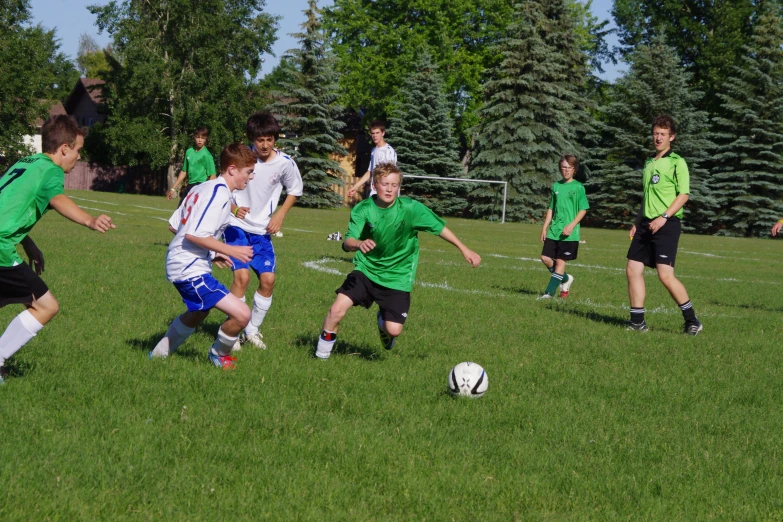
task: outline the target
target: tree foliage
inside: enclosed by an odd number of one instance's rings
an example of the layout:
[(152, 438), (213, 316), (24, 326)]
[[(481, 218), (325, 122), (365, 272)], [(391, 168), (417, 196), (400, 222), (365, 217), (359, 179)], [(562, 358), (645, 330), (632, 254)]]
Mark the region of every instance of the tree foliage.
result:
[(714, 187), (720, 208), (720, 214), (717, 221), (722, 233), (746, 236), (768, 234), (769, 225), (783, 214), (783, 191), (779, 176), (783, 169), (783, 23), (778, 2), (765, 2), (760, 11), (750, 43), (744, 47), (745, 54), (741, 66), (734, 67), (719, 97), (722, 103), (722, 116), (716, 118), (717, 138), (720, 148), (715, 156)]
[(629, 72), (617, 82), (610, 95), (610, 103), (600, 108), (602, 118), (600, 147), (595, 151), (591, 164), (592, 177), (587, 186), (591, 207), (589, 222), (611, 227), (628, 227), (633, 224), (642, 199), (642, 170), (647, 159), (654, 155), (651, 134), (651, 123), (657, 115), (668, 114), (677, 121), (677, 132), (672, 147), (688, 163), (691, 191), (684, 218), (685, 228), (704, 230), (711, 227), (715, 208), (714, 199), (711, 195), (707, 165), (715, 146), (710, 139), (708, 115), (697, 107), (703, 94), (690, 88), (691, 74), (683, 68), (674, 48), (667, 45), (663, 35), (652, 38), (651, 43), (641, 45), (625, 59), (630, 66)]
[(301, 205), (321, 208), (342, 206), (344, 200), (330, 187), (342, 184), (343, 169), (330, 155), (344, 155), (348, 153), (338, 141), (343, 137), (340, 131), (345, 125), (340, 119), (345, 109), (338, 103), (337, 76), (334, 66), (334, 59), (329, 50), (327, 39), (322, 28), (321, 16), (315, 0), (309, 0), (308, 8), (305, 12), (307, 19), (302, 26), (303, 32), (292, 35), (300, 41), (300, 47), (289, 51), (278, 72), (280, 90), (271, 92), (277, 100), (274, 109), (280, 114), (286, 138), (279, 141), (280, 146), (292, 154), (300, 169), (305, 187), (305, 193), (300, 199)]
[[(466, 177), (460, 161), (453, 134), (454, 125), (450, 115), (448, 102), (445, 95), (443, 82), (428, 51), (424, 50), (400, 88), (398, 100), (393, 106), (387, 138), (393, 143), (398, 159), (398, 165), (405, 175), (419, 175), (443, 177)], [(461, 214), (465, 208), (468, 184), (456, 182), (407, 178), (402, 186), (404, 194), (422, 202), (438, 214), (449, 215)]]
[[(558, 158), (565, 153), (580, 155), (582, 145), (593, 133), (586, 100), (582, 92), (585, 85), (588, 57), (580, 48), (574, 29), (574, 20), (564, 0), (544, 1), (535, 0), (519, 4), (513, 20), (499, 49), (502, 59), (501, 63), (491, 71), (486, 90), (488, 100), (481, 113), (482, 121), (477, 135), (470, 173), (473, 178), (509, 181), (509, 206), (506, 217), (515, 220), (530, 220), (543, 215), (548, 190), (557, 175)], [(499, 211), (498, 189), (492, 187), (476, 189), (472, 196), (472, 212), (482, 216), (495, 216)]]
[(29, 0), (0, 1), (0, 78), (0, 155), (8, 164), (31, 152), (24, 144), (23, 136), (36, 134), (36, 120), (46, 119), (52, 101), (65, 99), (75, 84), (78, 74), (70, 61), (59, 50), (59, 44), (54, 31), (45, 29), (39, 25), (30, 27), (30, 11)]
[(245, 122), (255, 102), (249, 97), (250, 85), (260, 71), (262, 53), (269, 52), (276, 34), (276, 18), (263, 12), (264, 0), (201, 0), (197, 3), (186, 0), (123, 0), (88, 7), (97, 17), (97, 26), (113, 37), (112, 55), (108, 57), (110, 68), (104, 93), (109, 115), (109, 125), (101, 127), (100, 151), (90, 151), (93, 157), (103, 151), (104, 160), (114, 164), (147, 165), (154, 169), (167, 167), (172, 182), (184, 149), (191, 144), (194, 128), (204, 125), (210, 128), (210, 148), (215, 152), (224, 144), (242, 139)]
[(107, 56), (110, 52), (109, 49), (102, 49), (89, 34), (81, 34), (79, 42), (79, 46), (76, 59), (77, 67), (82, 77), (91, 78), (104, 78), (110, 70), (109, 63)]

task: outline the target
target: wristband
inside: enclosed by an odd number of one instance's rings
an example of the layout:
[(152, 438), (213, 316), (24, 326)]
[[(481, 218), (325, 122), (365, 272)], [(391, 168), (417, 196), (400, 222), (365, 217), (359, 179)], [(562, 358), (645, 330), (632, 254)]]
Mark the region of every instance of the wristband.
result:
[(237, 213), (239, 209), (239, 207), (236, 207), (233, 211), (234, 216), (236, 217), (237, 215)]
[(776, 223), (783, 224), (783, 219), (781, 219), (777, 221), (778, 222)]

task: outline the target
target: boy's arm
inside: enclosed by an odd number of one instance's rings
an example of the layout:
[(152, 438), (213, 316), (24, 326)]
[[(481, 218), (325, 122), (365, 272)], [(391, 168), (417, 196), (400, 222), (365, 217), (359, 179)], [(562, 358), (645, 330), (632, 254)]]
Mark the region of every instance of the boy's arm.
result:
[(185, 170), (181, 170), (174, 184), (167, 193), (167, 199), (171, 199), (176, 193), (177, 189), (183, 182), (187, 175), (187, 173)]
[(280, 229), (287, 213), (294, 204), (298, 197), (288, 194), (282, 206), (273, 214), (265, 230), (270, 234), (276, 234)]
[(110, 217), (102, 214), (96, 217), (91, 216), (80, 208), (69, 198), (65, 194), (60, 194), (50, 200), (49, 205), (64, 217), (76, 223), (96, 231), (104, 233), (110, 229), (116, 228)]
[(370, 176), (370, 171), (368, 170), (354, 185), (348, 192), (347, 195), (348, 197), (352, 197), (357, 191), (359, 189), (369, 180)]
[[(680, 194), (675, 199), (669, 207), (668, 207), (666, 212), (667, 216), (671, 217), (682, 208), (689, 198), (689, 194)], [(650, 229), (653, 234), (665, 225), (668, 220), (660, 216), (650, 222)]]
[(546, 212), (543, 226), (541, 236), (541, 242), (545, 242), (547, 231), (551, 222), (553, 216), (553, 212), (551, 208), (548, 208)]
[(376, 246), (375, 242), (371, 239), (360, 240), (353, 238), (347, 238), (343, 243), (342, 247), (344, 251), (349, 252), (354, 252), (358, 250), (365, 254), (372, 250)]
[(481, 259), (479, 255), (466, 247), (456, 236), (456, 235), (446, 227), (444, 227), (439, 236), (456, 247), (457, 247), (463, 255), (466, 260), (470, 263), (473, 268), (479, 266)]
[(565, 227), (562, 232), (562, 235), (566, 236), (570, 236), (574, 229), (576, 225), (578, 225), (583, 218), (586, 214), (587, 210), (580, 210), (577, 214), (574, 220)]
[(211, 236), (201, 237), (190, 234), (185, 234), (185, 239), (198, 246), (239, 260), (243, 262), (248, 262), (252, 260), (253, 254), (253, 247), (247, 246), (232, 246), (217, 240)]
[(41, 275), (44, 270), (44, 259), (43, 254), (37, 246), (29, 236), (26, 236), (20, 243), (29, 259), (37, 275)]

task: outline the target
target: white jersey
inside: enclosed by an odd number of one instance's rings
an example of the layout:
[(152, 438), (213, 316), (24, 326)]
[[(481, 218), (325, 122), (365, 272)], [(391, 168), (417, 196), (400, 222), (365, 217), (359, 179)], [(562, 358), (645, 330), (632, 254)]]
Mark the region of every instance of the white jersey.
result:
[(262, 235), (267, 234), (266, 228), (277, 206), (283, 187), (289, 195), (300, 197), (303, 193), (303, 181), (296, 163), (287, 155), (276, 149), (276, 156), (269, 161), (265, 162), (258, 160), (254, 169), (254, 178), (248, 182), (246, 189), (234, 192), (236, 205), (240, 207), (246, 207), (250, 209), (243, 219), (230, 215), (230, 225), (238, 227), (247, 232)]
[(170, 225), (178, 230), (168, 248), (166, 259), (166, 267), (167, 279), (171, 282), (185, 281), (211, 272), (212, 251), (196, 245), (185, 238), (187, 234), (197, 237), (209, 237), (220, 238), (228, 223), (228, 219), (231, 214), (231, 194), (224, 178), (220, 176), (215, 179), (203, 183), (193, 188), (169, 221)]
[(390, 162), (396, 165), (397, 163), (397, 155), (393, 148), (387, 143), (381, 147), (374, 147), (371, 152), (369, 170), (371, 174), (370, 179), (370, 194), (371, 196), (377, 193), (374, 187), (372, 172), (379, 164), (383, 163)]

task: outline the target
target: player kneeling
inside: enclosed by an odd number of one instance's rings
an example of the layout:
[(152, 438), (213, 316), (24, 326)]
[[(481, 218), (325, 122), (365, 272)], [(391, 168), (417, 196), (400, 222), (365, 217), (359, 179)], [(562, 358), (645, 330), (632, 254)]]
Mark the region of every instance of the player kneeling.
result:
[(357, 252), (354, 258), (355, 270), (350, 273), (341, 287), (336, 290), (337, 296), (324, 321), (321, 335), (314, 354), (321, 359), (329, 358), (335, 343), (339, 324), (351, 307), (359, 305), (369, 308), (374, 301), (378, 303), (377, 323), (382, 343), (387, 350), (393, 347), (396, 339), (401, 333), (410, 305), (410, 295), (418, 262), (418, 231), (425, 231), (435, 234), (457, 247), (474, 269), (481, 261), (480, 256), (468, 248), (446, 227), (444, 221), (423, 204), (408, 197), (398, 197), (402, 176), (397, 166), (391, 163), (382, 163), (372, 173), (376, 195), (362, 201), (353, 208), (343, 247), (344, 251)]
[(238, 143), (227, 146), (220, 154), (220, 176), (216, 179), (200, 184), (190, 192), (177, 211), (180, 217), (176, 234), (169, 246), (166, 261), (167, 278), (178, 290), (188, 311), (175, 319), (164, 337), (150, 353), (150, 357), (166, 357), (175, 351), (205, 319), (213, 307), (227, 314), (228, 318), (221, 326), (216, 339), (209, 352), (209, 359), (214, 365), (225, 369), (234, 368), (234, 358), (229, 355), (238, 335), (250, 320), (250, 310), (240, 299), (233, 295), (211, 275), (212, 251), (216, 265), (226, 267), (230, 266), (230, 256), (245, 262), (252, 258), (253, 252), (252, 247), (228, 245), (218, 240), (228, 223), (231, 212), (232, 190), (244, 190), (252, 176), (256, 159), (255, 155), (247, 146)]

